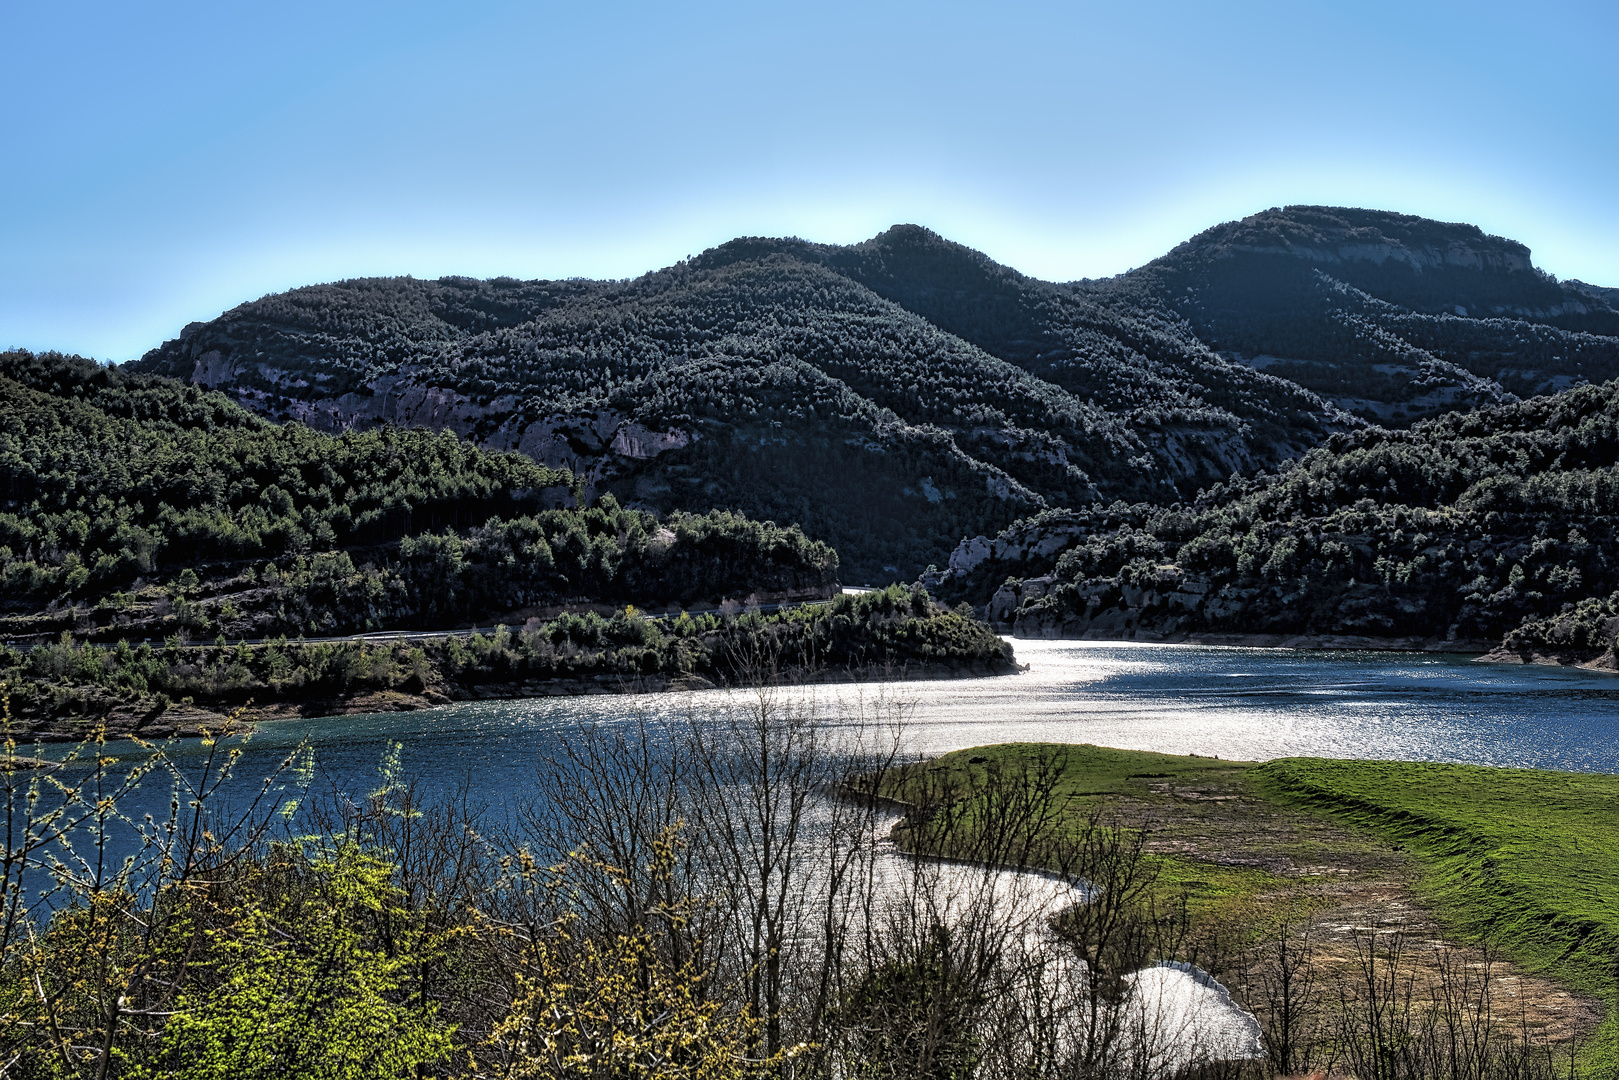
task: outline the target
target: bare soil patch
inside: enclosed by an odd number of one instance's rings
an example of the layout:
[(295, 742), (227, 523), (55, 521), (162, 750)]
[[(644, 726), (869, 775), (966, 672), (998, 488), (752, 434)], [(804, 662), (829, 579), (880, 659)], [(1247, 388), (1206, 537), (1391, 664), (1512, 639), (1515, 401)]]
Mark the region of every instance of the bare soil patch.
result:
[[(1438, 989), (1448, 966), (1466, 965), (1476, 974), (1488, 970), (1495, 1013), (1503, 1022), (1540, 1040), (1584, 1039), (1603, 1020), (1603, 1006), (1469, 944), (1449, 940), (1414, 891), (1419, 869), (1413, 857), (1382, 841), (1308, 813), (1278, 806), (1248, 793), (1240, 768), (1213, 768), (1190, 784), (1180, 779), (1148, 780), (1144, 794), (1106, 799), (1123, 823), (1149, 830), (1148, 850), (1195, 863), (1259, 869), (1278, 880), (1246, 904), (1249, 926), (1226, 929), (1236, 939), (1260, 926), (1259, 935), (1273, 935), (1284, 918), (1309, 921), (1314, 946), (1309, 965), (1317, 992), (1336, 1000), (1341, 992), (1357, 997), (1363, 980), (1360, 964), (1370, 942), (1383, 951), (1397, 946), (1402, 956), (1400, 985), (1421, 1002)], [(1241, 999), (1243, 984), (1261, 975), (1255, 963), (1233, 959), (1233, 967), (1221, 973)]]

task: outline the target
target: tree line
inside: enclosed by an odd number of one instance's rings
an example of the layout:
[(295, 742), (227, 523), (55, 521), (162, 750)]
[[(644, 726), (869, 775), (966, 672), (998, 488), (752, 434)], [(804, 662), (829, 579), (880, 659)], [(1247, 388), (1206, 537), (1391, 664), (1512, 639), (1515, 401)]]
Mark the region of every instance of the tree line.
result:
[(0, 354), (0, 622), (7, 637), (53, 637), (62, 630), (105, 639), (227, 634), (235, 638), (464, 625), (524, 608), (571, 603), (710, 604), (751, 595), (828, 595), (836, 581), (837, 553), (798, 530), (726, 512), (659, 515), (622, 507), (610, 494), (586, 508), (572, 477), (520, 455), (483, 451), (450, 433), (386, 428), (330, 436), (295, 424), (274, 425), (213, 392), (65, 356)]
[(14, 714), (35, 737), (70, 738), (100, 726), (120, 735), (151, 738), (155, 733), (205, 728), (233, 710), (256, 702), (282, 715), (294, 710), (310, 716), (340, 710), (363, 698), (385, 709), (412, 697), (416, 706), (477, 698), (744, 685), (762, 675), (786, 681), (1002, 674), (1014, 670), (1011, 648), (981, 622), (937, 603), (923, 590), (894, 586), (870, 593), (840, 595), (825, 603), (761, 614), (758, 606), (733, 600), (719, 610), (655, 619), (628, 605), (614, 612), (567, 612), (473, 634), (420, 639), (311, 641), (281, 636), (256, 645), (224, 638), (190, 643), (177, 633), (160, 643), (123, 641), (101, 645), (64, 639), (26, 648), (0, 645), (0, 686), (8, 687)]

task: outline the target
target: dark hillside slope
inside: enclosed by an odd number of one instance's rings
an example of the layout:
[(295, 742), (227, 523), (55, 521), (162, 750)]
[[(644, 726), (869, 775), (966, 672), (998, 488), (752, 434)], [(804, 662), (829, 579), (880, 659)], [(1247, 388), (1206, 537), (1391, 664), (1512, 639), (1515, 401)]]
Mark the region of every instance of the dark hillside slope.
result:
[(1314, 395), (1285, 380), (1262, 374), (1217, 355), (1200, 341), (1177, 312), (1143, 291), (1094, 294), (1029, 278), (917, 226), (896, 226), (873, 240), (852, 247), (818, 249), (828, 264), (945, 330), (1127, 420), (1167, 462), (1196, 462), (1217, 479), (1297, 454), (1343, 424)]
[(1619, 312), (1611, 290), (1553, 279), (1532, 267), (1527, 248), (1468, 227), (1373, 211), (1291, 206), (1211, 229), (1143, 269), (1105, 281), (1039, 282), (914, 225), (845, 248), (790, 239), (740, 238), (678, 265), (625, 282), (373, 279), (310, 287), (245, 304), (149, 353), (137, 366), (224, 390), (256, 412), (333, 432), (387, 425), (447, 428), (487, 448), (514, 449), (583, 477), (586, 486), (659, 511), (734, 506), (752, 517), (794, 522), (840, 549), (849, 580), (906, 578), (944, 559), (958, 538), (992, 534), (1025, 516), (1100, 501), (1175, 503), (1234, 475), (1270, 469), (1369, 419), (1398, 428), (1435, 414), (1495, 405), (1618, 374)]
[(995, 530), (1031, 511), (1105, 498), (1175, 499), (1232, 474), (1278, 462), (1353, 421), (1305, 391), (1213, 356), (1164, 310), (1153, 313), (1158, 326), (1089, 308), (1089, 327), (1052, 288), (986, 264), (1012, 284), (1014, 308), (1041, 333), (1067, 335), (1046, 355), (1016, 349), (1011, 337), (957, 321), (989, 350), (930, 321), (939, 312), (916, 301), (927, 259), (892, 300), (865, 286), (885, 249), (946, 248), (946, 269), (965, 252), (920, 230), (897, 230), (859, 253), (789, 241), (741, 240), (629, 283), (370, 280), (307, 288), (247, 304), (156, 349), (137, 366), (228, 391), (254, 411), (332, 431), (388, 424), (449, 428), (490, 448), (513, 449), (580, 474), (589, 486), (663, 510), (734, 505), (752, 516), (795, 521), (849, 553), (845, 567), (854, 579), (913, 574), (964, 535)]
[(1202, 633), (1362, 636), (1470, 643), (1499, 641), (1525, 622), (1578, 614), (1582, 649), (1610, 613), (1579, 601), (1611, 595), (1619, 582), (1619, 381), (1475, 412), (1451, 414), (1402, 431), (1374, 429), (1342, 434), (1282, 469), (1215, 487), (1187, 507), (1119, 506), (1047, 515), (1008, 531), (999, 541), (964, 545), (942, 590), (992, 587), (1009, 572), (1026, 577), (996, 594), (991, 613), (1030, 635), (1158, 637)]
[(450, 433), (386, 428), (334, 436), (263, 420), (219, 393), (70, 357), (0, 352), (0, 640), (33, 641), (67, 632), (105, 639), (163, 637), (174, 634), (246, 636), (456, 627), (531, 608), (584, 603), (655, 605), (830, 596), (836, 586), (836, 554), (798, 531), (725, 513), (654, 515), (621, 508), (609, 498), (588, 509), (563, 508), (572, 478), (517, 454), (484, 451)]
[(1612, 291), (1558, 280), (1534, 268), (1527, 246), (1462, 225), (1379, 211), (1297, 206), (1268, 211), (1209, 229), (1143, 269), (1099, 286), (1105, 291), (1133, 284), (1173, 307), (1209, 345), (1319, 392), (1353, 411), (1384, 423), (1403, 424), (1434, 413), (1491, 404), (1619, 376), (1619, 308)]
[[(1125, 463), (1145, 453), (1140, 440), (1113, 417), (946, 334), (823, 268), (775, 256), (706, 270), (683, 266), (633, 283), (592, 286), (550, 311), (538, 286), (397, 280), (323, 286), (246, 306), (149, 356), (142, 365), (231, 390), (243, 403), (274, 418), (296, 418), (323, 430), (365, 429), (382, 423), (450, 428), (490, 448), (513, 449), (581, 476), (589, 493), (604, 490), (655, 508), (730, 506), (776, 520), (795, 521), (857, 554), (849, 571), (859, 579), (894, 576), (924, 556), (941, 559), (950, 542), (1046, 505), (1094, 498), (1093, 473), (1146, 498), (1173, 491), (1165, 481)], [(526, 322), (465, 332), (447, 318), (504, 294), (542, 309)]]

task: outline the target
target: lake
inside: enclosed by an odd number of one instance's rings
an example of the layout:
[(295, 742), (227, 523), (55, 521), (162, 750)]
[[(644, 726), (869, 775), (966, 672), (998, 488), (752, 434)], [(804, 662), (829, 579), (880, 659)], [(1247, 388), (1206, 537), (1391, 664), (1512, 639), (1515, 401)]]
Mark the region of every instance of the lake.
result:
[[(851, 717), (897, 707), (906, 716), (901, 739), (908, 755), (929, 755), (970, 746), (1007, 741), (1087, 742), (1118, 747), (1254, 760), (1293, 755), (1406, 759), (1619, 772), (1619, 677), (1562, 668), (1483, 665), (1463, 655), (1298, 651), (1095, 642), (1016, 641), (1025, 673), (985, 679), (832, 685), (775, 691), (790, 706), (813, 707), (827, 725), (852, 725)], [(237, 775), (250, 781), (266, 775), (306, 738), (312, 744), (320, 780), (355, 794), (376, 787), (378, 764), (392, 743), (401, 743), (404, 768), (430, 792), (466, 783), (475, 799), (499, 814), (530, 790), (539, 762), (583, 723), (659, 723), (748, 701), (753, 691), (468, 702), (421, 712), (281, 721), (264, 724), (248, 743)], [(1258, 1054), (1258, 1022), (1202, 972), (1186, 965), (1153, 965), (1131, 976), (1153, 1017), (1168, 1018), (1164, 1056), (1190, 1033), (1217, 1057), (1243, 1058)], [(1031, 927), (1076, 899), (1076, 883), (1002, 871), (992, 876), (995, 888), (1030, 900), (1025, 917)], [(164, 814), (168, 787), (152, 783), (125, 801), (125, 812)], [(208, 751), (196, 740), (173, 744), (169, 753), (189, 772)], [(902, 878), (910, 864), (883, 840), (878, 849), (888, 876)], [(1029, 931), (1026, 948), (1046, 948), (1045, 936)]]
[[(873, 702), (903, 703), (908, 716), (903, 738), (907, 751), (920, 756), (999, 741), (1058, 741), (1246, 759), (1299, 755), (1425, 760), (1619, 773), (1619, 677), (1575, 669), (1480, 664), (1465, 656), (1382, 652), (1266, 650), (1188, 645), (1015, 640), (1025, 673), (984, 679), (828, 685), (779, 692), (787, 699), (809, 698), (830, 724)], [(528, 786), (538, 758), (580, 723), (653, 722), (726, 705), (730, 692), (709, 692), (464, 703), (426, 711), (265, 723), (249, 745), (241, 775), (261, 775), (304, 737), (312, 741), (320, 771), (350, 792), (366, 789), (389, 742), (402, 742), (405, 769), (432, 788), (469, 778), (475, 791), (496, 803)], [(195, 743), (174, 748), (182, 760), (202, 753)]]

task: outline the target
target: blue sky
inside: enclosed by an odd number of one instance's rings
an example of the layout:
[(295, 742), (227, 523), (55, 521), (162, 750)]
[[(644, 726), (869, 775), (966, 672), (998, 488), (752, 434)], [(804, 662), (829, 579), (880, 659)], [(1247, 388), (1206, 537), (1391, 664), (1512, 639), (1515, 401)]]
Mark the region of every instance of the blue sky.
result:
[(40, 3), (0, 0), (0, 343), (125, 360), (241, 301), (301, 284), (369, 274), (632, 277), (743, 233), (852, 243), (897, 222), (919, 222), (1033, 275), (1056, 279), (1113, 274), (1145, 262), (1203, 228), (1274, 205), (1307, 202), (1377, 207), (1472, 223), (1531, 245), (1538, 265), (1556, 274), (1619, 287), (1619, 5), (1592, 3), (783, 3), (414, 4), (410, 3)]

